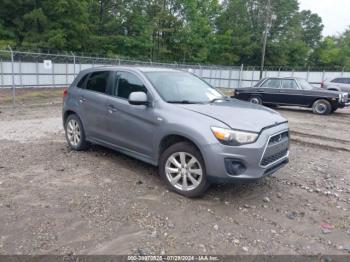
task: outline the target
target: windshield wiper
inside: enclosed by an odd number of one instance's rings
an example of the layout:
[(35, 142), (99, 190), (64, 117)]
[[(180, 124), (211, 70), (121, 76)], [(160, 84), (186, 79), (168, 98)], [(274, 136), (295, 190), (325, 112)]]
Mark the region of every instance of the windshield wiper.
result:
[(201, 104), (201, 102), (198, 102), (186, 100), (181, 100), (177, 101), (176, 100), (172, 101), (167, 101), (168, 103), (177, 104)]

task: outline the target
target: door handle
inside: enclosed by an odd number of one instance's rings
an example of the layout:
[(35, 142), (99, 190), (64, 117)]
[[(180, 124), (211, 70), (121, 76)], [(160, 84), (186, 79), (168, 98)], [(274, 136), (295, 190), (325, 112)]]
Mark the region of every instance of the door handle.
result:
[(79, 101), (81, 104), (85, 102), (86, 102), (86, 98), (84, 97), (80, 97)]
[(113, 105), (108, 105), (108, 112), (112, 114), (113, 112), (117, 112), (119, 110)]

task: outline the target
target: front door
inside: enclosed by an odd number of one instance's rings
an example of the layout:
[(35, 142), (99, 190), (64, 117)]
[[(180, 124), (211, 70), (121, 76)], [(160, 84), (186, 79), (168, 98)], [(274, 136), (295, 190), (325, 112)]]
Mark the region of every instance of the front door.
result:
[(298, 86), (295, 79), (281, 79), (282, 83), (280, 91), (280, 94), (278, 98), (278, 102), (282, 105), (307, 105), (307, 97), (304, 96), (302, 91)]
[(268, 103), (275, 104), (278, 100), (279, 92), (280, 90), (281, 80), (276, 78), (277, 79), (272, 78), (267, 80), (258, 88), (257, 93), (262, 97), (263, 103), (265, 103), (270, 104)]
[(110, 95), (107, 101), (105, 110), (107, 111), (107, 125), (109, 142), (117, 147), (121, 147), (135, 153), (140, 154), (141, 157), (151, 157), (154, 150), (153, 143), (156, 129), (158, 124), (152, 103), (148, 106), (142, 105), (140, 106), (130, 105), (128, 101), (129, 95), (133, 92), (145, 92), (148, 96), (150, 103), (152, 98), (145, 86), (138, 76), (130, 72), (119, 71), (121, 72), (114, 72), (112, 84), (109, 94)]

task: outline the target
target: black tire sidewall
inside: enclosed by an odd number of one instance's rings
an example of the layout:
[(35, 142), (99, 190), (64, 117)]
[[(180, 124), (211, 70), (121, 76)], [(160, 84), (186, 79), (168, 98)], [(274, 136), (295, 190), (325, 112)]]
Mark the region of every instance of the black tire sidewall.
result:
[[(159, 164), (159, 173), (160, 177), (170, 190), (175, 192), (186, 197), (192, 198), (199, 197), (204, 194), (210, 185), (207, 178), (205, 164), (202, 156), (199, 150), (195, 147), (189, 143), (185, 142), (181, 142), (173, 145), (168, 148), (161, 154)], [(177, 152), (186, 152), (196, 157), (200, 164), (202, 168), (203, 174), (202, 180), (199, 186), (193, 190), (189, 191), (183, 191), (178, 189), (174, 187), (166, 177), (165, 166), (167, 160), (170, 156)]]
[[(329, 101), (322, 99), (315, 101), (313, 105), (313, 112), (316, 114), (323, 115), (327, 115), (331, 113), (332, 111), (332, 107)], [(323, 103), (327, 108), (324, 113), (318, 113), (316, 107), (321, 103)]]
[[(257, 96), (253, 96), (249, 98), (249, 102), (252, 103), (251, 100), (256, 99), (259, 101), (258, 105), (262, 105), (263, 103), (262, 99), (260, 98), (262, 97)], [(257, 104), (255, 103), (254, 103), (252, 104)]]
[[(88, 144), (86, 140), (85, 133), (82, 123), (80, 119), (77, 115), (73, 114), (69, 115), (65, 122), (64, 129), (65, 127), (65, 136), (68, 144), (73, 150), (78, 151), (85, 150), (88, 146)], [(72, 119), (76, 120), (79, 125), (79, 127), (81, 131), (81, 138), (79, 144), (76, 146), (72, 145), (69, 140), (68, 137), (67, 130), (67, 126), (70, 120), (72, 120)]]

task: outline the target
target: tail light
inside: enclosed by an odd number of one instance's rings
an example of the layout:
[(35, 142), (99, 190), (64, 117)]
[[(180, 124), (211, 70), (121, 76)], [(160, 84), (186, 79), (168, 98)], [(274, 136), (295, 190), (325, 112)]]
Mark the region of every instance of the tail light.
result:
[(64, 88), (62, 96), (64, 100), (65, 98), (68, 94), (68, 89), (66, 88)]

